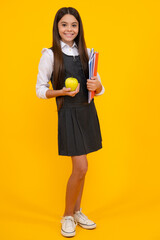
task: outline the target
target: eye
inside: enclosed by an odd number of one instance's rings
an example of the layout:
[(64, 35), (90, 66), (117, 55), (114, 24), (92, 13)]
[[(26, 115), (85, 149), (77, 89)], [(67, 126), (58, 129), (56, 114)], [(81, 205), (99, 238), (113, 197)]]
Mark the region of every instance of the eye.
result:
[(62, 24), (62, 26), (66, 26), (66, 24)]
[(76, 27), (78, 25), (73, 25), (71, 26)]

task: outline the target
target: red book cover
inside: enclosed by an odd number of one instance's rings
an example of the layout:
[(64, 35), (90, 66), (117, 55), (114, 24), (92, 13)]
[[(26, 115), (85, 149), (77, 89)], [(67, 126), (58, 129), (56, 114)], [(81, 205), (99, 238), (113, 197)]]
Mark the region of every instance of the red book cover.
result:
[[(98, 52), (93, 53), (95, 54), (94, 70), (93, 75), (93, 76), (97, 76), (98, 60), (99, 54)], [(94, 96), (95, 94), (95, 91), (91, 91), (91, 101)]]

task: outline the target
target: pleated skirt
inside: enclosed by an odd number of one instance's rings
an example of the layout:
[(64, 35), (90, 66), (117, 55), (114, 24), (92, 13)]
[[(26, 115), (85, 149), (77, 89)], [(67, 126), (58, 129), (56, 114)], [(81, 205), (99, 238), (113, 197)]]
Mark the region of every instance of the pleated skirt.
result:
[(59, 155), (68, 156), (77, 156), (87, 154), (98, 150), (102, 148), (102, 139), (100, 126), (96, 108), (94, 103), (94, 99), (92, 99), (91, 103), (87, 104), (74, 104), (62, 107), (58, 113), (58, 151)]

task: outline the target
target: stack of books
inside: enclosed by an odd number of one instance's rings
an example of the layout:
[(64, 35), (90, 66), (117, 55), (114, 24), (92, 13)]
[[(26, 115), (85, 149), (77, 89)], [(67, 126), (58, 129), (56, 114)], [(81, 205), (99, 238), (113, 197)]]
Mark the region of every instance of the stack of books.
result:
[[(98, 62), (99, 53), (98, 52), (94, 52), (94, 49), (92, 48), (90, 53), (89, 60), (89, 79), (91, 79), (91, 77), (97, 76), (97, 72)], [(88, 102), (89, 104), (94, 97), (95, 93), (95, 92), (96, 91), (88, 91)]]

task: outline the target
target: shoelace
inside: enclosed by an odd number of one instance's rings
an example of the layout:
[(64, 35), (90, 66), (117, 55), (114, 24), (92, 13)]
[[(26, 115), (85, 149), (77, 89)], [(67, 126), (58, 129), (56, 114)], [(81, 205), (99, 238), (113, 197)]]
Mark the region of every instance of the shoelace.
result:
[(62, 220), (61, 218), (61, 223), (64, 223), (65, 220), (66, 222), (65, 226), (67, 227), (68, 224), (69, 226), (71, 220), (73, 224), (74, 223), (76, 227), (77, 225), (77, 221), (73, 218), (70, 216), (61, 216)]

